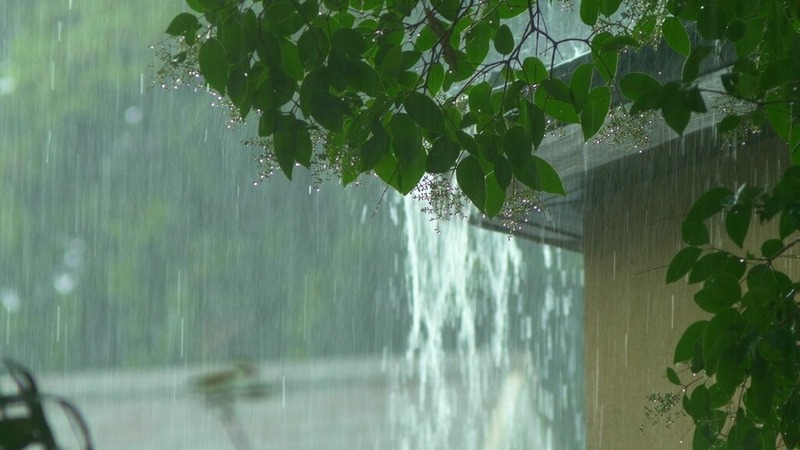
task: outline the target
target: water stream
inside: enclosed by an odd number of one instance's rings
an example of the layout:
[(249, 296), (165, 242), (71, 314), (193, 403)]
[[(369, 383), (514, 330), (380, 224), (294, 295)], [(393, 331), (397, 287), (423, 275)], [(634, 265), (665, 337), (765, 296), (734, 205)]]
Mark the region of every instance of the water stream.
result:
[[(563, 267), (560, 250), (510, 238), (503, 234), (484, 231), (457, 220), (433, 226), (429, 217), (418, 213), (419, 204), (407, 198), (401, 200), (408, 251), (405, 265), (409, 294), (411, 325), (405, 359), (399, 367), (392, 402), (393, 432), (400, 435), (399, 449), (454, 448), (495, 450), (511, 448), (581, 448), (583, 440), (580, 331), (580, 306), (575, 294), (582, 280), (568, 280), (570, 276), (582, 276)], [(547, 270), (546, 285), (534, 292), (525, 292), (522, 287), (526, 272)], [(539, 252), (543, 268), (524, 259)], [(566, 438), (565, 428), (573, 427), (573, 439)], [(562, 423), (570, 415), (573, 420)]]

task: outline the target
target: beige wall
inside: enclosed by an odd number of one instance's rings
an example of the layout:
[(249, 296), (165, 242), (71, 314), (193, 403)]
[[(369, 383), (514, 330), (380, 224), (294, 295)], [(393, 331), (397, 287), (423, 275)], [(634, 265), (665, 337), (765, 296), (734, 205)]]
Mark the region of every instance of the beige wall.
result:
[[(733, 189), (745, 181), (764, 186), (773, 182), (783, 172), (785, 147), (774, 141), (764, 140), (737, 150), (707, 150), (715, 147), (710, 136), (694, 135), (669, 146), (630, 156), (623, 161), (611, 163), (590, 175), (586, 185), (586, 213), (584, 217), (585, 293), (585, 339), (587, 449), (676, 449), (683, 438), (690, 442), (693, 430), (689, 419), (683, 418), (670, 428), (646, 425), (645, 409), (648, 395), (657, 392), (678, 392), (667, 380), (665, 370), (671, 364), (675, 346), (684, 329), (691, 323), (708, 315), (695, 306), (692, 299), (696, 286), (689, 287), (683, 280), (665, 286), (666, 266), (681, 247), (679, 222), (694, 200), (709, 187), (723, 185)], [(711, 227), (712, 239), (716, 244), (723, 241), (724, 230), (715, 223)]]

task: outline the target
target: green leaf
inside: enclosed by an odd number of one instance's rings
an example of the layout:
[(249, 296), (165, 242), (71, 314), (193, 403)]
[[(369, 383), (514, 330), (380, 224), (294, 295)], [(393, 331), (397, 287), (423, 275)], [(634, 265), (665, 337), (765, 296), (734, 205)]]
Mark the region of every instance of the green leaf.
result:
[(528, 11), (528, 6), (529, 4), (527, 0), (505, 0), (498, 3), (498, 7), (499, 17), (502, 19), (508, 19), (513, 18), (523, 13)]
[(427, 154), (424, 151), (417, 152), (413, 158), (407, 159), (400, 162), (397, 177), (397, 182), (400, 192), (405, 195), (412, 191), (419, 183), (425, 172)]
[(604, 16), (609, 17), (613, 15), (619, 8), (623, 0), (600, 0), (600, 11)]
[(313, 144), (311, 140), (310, 134), (305, 122), (300, 120), (295, 120), (295, 124), (292, 131), (292, 144), (295, 148), (294, 152), (296, 161), (304, 167), (309, 168), (313, 151)]
[(305, 18), (312, 18), (316, 17), (319, 13), (319, 4), (317, 0), (304, 0), (301, 6), (297, 11)]
[(539, 185), (538, 189), (545, 192), (561, 195), (566, 195), (562, 182), (558, 174), (552, 166), (544, 160), (536, 156), (533, 156), (539, 181)]
[(200, 5), (207, 10), (214, 10), (222, 8), (225, 4), (225, 0), (196, 0)]
[(512, 164), (512, 171), (514, 175), (520, 182), (534, 190), (538, 190), (540, 185), (538, 173), (536, 167), (536, 163), (531, 155), (523, 164)]
[(279, 116), (275, 129), (273, 140), (275, 156), (281, 169), (288, 178), (291, 179), (295, 160), (298, 154), (308, 152), (310, 157), (311, 142), (308, 132), (300, 121), (291, 116)]
[(593, 64), (581, 64), (574, 70), (570, 79), (569, 90), (575, 110), (580, 113), (589, 97), (589, 91), (591, 86), (592, 76), (594, 68)]
[(479, 114), (474, 111), (468, 111), (463, 117), (461, 121), (459, 126), (463, 129), (464, 128), (470, 127), (477, 124), (480, 118)]
[[(718, 374), (720, 369), (726, 370), (730, 367), (730, 363), (722, 363), (723, 360), (730, 357), (731, 350), (736, 350), (739, 338), (738, 334), (731, 332), (724, 332), (719, 335), (710, 343), (710, 348), (706, 351), (704, 348), (704, 352), (706, 363), (706, 372), (709, 376)], [(712, 391), (712, 407), (719, 407), (724, 405), (730, 401), (733, 391), (719, 381), (719, 375), (716, 380), (721, 384), (717, 388), (718, 392)], [(714, 395), (718, 395), (724, 398), (715, 398)], [(704, 345), (707, 343), (708, 339), (704, 339)], [(706, 331), (706, 338), (710, 337)]]
[(666, 279), (666, 283), (671, 283), (678, 280), (687, 274), (693, 268), (695, 263), (702, 253), (702, 249), (695, 247), (687, 247), (680, 250), (672, 260), (667, 270)]
[(701, 320), (695, 322), (688, 327), (680, 338), (676, 347), (674, 356), (673, 363), (679, 363), (691, 360), (695, 355), (695, 346), (701, 346), (703, 335), (709, 322), (705, 320)]
[(461, 130), (457, 130), (456, 135), (458, 141), (469, 154), (476, 156), (480, 155), (480, 149), (476, 140), (473, 136)]
[(673, 384), (678, 386), (682, 386), (682, 384), (678, 375), (675, 370), (671, 368), (667, 368), (667, 377), (669, 381)]
[(670, 91), (674, 91), (674, 89), (658, 88), (642, 92), (630, 107), (629, 114), (633, 116), (642, 112), (657, 109), (661, 109), (665, 101), (666, 94)]
[(513, 177), (513, 171), (512, 166), (508, 160), (501, 156), (499, 156), (493, 161), (494, 165), (493, 177), (497, 180), (499, 186), (503, 189), (507, 189), (511, 182)]
[(742, 279), (747, 269), (747, 264), (745, 260), (739, 257), (732, 255), (728, 255), (728, 257), (724, 264), (722, 268), (722, 272), (728, 274), (732, 276), (738, 280)]
[(421, 143), (421, 137), (416, 123), (408, 114), (398, 113), (392, 117), (390, 124), (390, 131), (392, 138), (392, 146), (393, 152), (400, 162), (406, 159), (411, 159), (420, 151)]
[(438, 38), (431, 28), (430, 24), (427, 24), (420, 30), (417, 36), (415, 43), (415, 47), (420, 51), (424, 52), (432, 49), (434, 45), (438, 42)]
[(198, 18), (193, 14), (184, 12), (175, 16), (168, 26), (165, 32), (170, 35), (175, 36), (181, 36), (189, 33), (193, 33), (201, 27)]
[(670, 128), (680, 135), (682, 135), (689, 122), (691, 115), (691, 111), (683, 102), (679, 91), (671, 90), (671, 95), (665, 93), (661, 107), (663, 117)]
[[(730, 347), (737, 344), (739, 336), (733, 332), (742, 320), (741, 314), (736, 310), (732, 308), (726, 308), (714, 315), (706, 329), (703, 338), (703, 345), (702, 349), (704, 355), (710, 355), (714, 346), (723, 338), (730, 334), (734, 335), (734, 339), (726, 343), (726, 347)], [(712, 367), (715, 369), (720, 357), (719, 350), (727, 351), (727, 348), (717, 348), (718, 354), (713, 356), (718, 359), (710, 361), (711, 358), (707, 358), (707, 363), (713, 363)], [(735, 291), (740, 294), (742, 290)], [(739, 284), (733, 279), (733, 283)]]
[(684, 56), (688, 57), (691, 52), (691, 43), (688, 35), (683, 25), (677, 17), (667, 17), (664, 21), (662, 27), (663, 36), (667, 44), (678, 53)]
[(461, 3), (457, 0), (433, 0), (431, 3), (435, 10), (437, 12), (446, 19), (451, 21), (456, 19), (461, 8)]
[(751, 377), (751, 382), (750, 386), (745, 392), (743, 398), (743, 402), (748, 413), (752, 415), (755, 419), (760, 421), (768, 419), (773, 412), (773, 406), (774, 386), (771, 377), (762, 377), (758, 379)]
[(716, 370), (716, 379), (721, 391), (730, 398), (733, 394), (736, 388), (741, 383), (742, 378), (738, 354), (738, 350), (736, 345), (732, 345), (722, 352), (718, 359)]
[(261, 117), (259, 118), (258, 131), (259, 136), (264, 137), (270, 136), (274, 133), (275, 125), (275, 117), (277, 116), (277, 112), (273, 109), (264, 109), (261, 114)]
[(375, 71), (373, 67), (363, 60), (359, 59), (354, 59), (348, 58), (346, 61), (349, 86), (359, 92), (363, 92), (370, 96), (375, 96), (384, 91), (379, 74)]
[(698, 78), (700, 71), (700, 66), (703, 60), (713, 52), (713, 47), (707, 46), (701, 46), (693, 49), (688, 57), (687, 57), (682, 70), (682, 81), (685, 83), (690, 83)]
[(430, 95), (434, 96), (438, 93), (442, 86), (444, 78), (444, 69), (442, 64), (437, 62), (433, 62), (429, 67), (427, 78), (427, 87)]
[(606, 82), (612, 82), (616, 74), (618, 58), (618, 54), (616, 50), (606, 47), (606, 42), (614, 36), (607, 32), (601, 32), (595, 36), (592, 42), (592, 56), (596, 69)]
[(726, 34), (725, 38), (730, 41), (734, 42), (738, 41), (744, 37), (747, 32), (747, 24), (743, 20), (736, 18), (729, 24), (725, 34)]
[(224, 46), (229, 63), (234, 64), (239, 64), (245, 51), (244, 31), (241, 22), (235, 17), (220, 23), (217, 36)]
[(525, 81), (530, 84), (537, 84), (543, 81), (549, 77), (547, 70), (543, 62), (539, 59), (535, 57), (528, 57), (523, 61), (522, 70)]
[(549, 97), (559, 101), (572, 104), (573, 100), (573, 94), (571, 91), (570, 86), (560, 79), (554, 78), (550, 78), (541, 82), (540, 87), (545, 90)]
[(736, 204), (731, 209), (726, 216), (725, 221), (726, 230), (730, 238), (739, 248), (743, 247), (744, 240), (747, 234), (750, 225), (752, 213), (752, 209), (749, 205), (743, 204)]
[(704, 222), (700, 221), (690, 220), (687, 218), (681, 223), (681, 233), (682, 239), (687, 245), (697, 246), (709, 243), (709, 232)]
[(712, 313), (717, 313), (728, 308), (733, 304), (741, 300), (741, 289), (737, 280), (727, 274), (720, 274), (711, 279), (707, 285), (695, 294), (694, 299), (696, 304), (706, 311)]
[(792, 209), (782, 211), (779, 221), (779, 236), (783, 239), (787, 237), (800, 228), (800, 217), (798, 217), (798, 214), (792, 214)]
[(495, 217), (502, 209), (505, 202), (506, 196), (505, 188), (503, 188), (497, 180), (494, 171), (486, 177), (486, 187), (487, 193), (486, 200), (485, 213), (491, 218)]
[(341, 131), (343, 128), (345, 114), (349, 114), (349, 109), (342, 99), (333, 95), (326, 91), (316, 91), (311, 94), (310, 107), (311, 105), (311, 116), (322, 126), (331, 131)]
[(513, 125), (506, 133), (503, 139), (503, 148), (506, 155), (512, 164), (524, 164), (530, 156), (532, 148), (532, 139), (527, 128), (523, 126)]
[(402, 60), (402, 48), (399, 46), (390, 46), (388, 48), (380, 59), (376, 57), (376, 64), (381, 72), (392, 78), (397, 78), (403, 73)]
[(461, 146), (452, 140), (447, 136), (439, 136), (433, 143), (428, 155), (426, 166), (427, 173), (442, 173), (451, 170), (455, 165), (456, 160), (461, 152)]
[(333, 32), (331, 36), (331, 47), (333, 51), (337, 51), (348, 56), (359, 56), (365, 52), (368, 48), (363, 36), (355, 30), (347, 28), (340, 28)]
[(758, 308), (766, 306), (770, 303), (775, 300), (775, 295), (770, 289), (760, 287), (749, 288), (748, 292), (743, 295), (742, 301), (742, 305), (748, 307), (753, 307)]
[(487, 82), (483, 82), (471, 87), (468, 97), (468, 103), (470, 110), (480, 114), (491, 114), (492, 110), (492, 106), (490, 100), (492, 89), (491, 85)]
[(307, 70), (311, 70), (322, 65), (330, 50), (330, 43), (326, 35), (321, 29), (314, 27), (309, 27), (301, 34), (297, 41), (298, 55), (303, 65)]
[(779, 92), (772, 92), (767, 96), (765, 110), (770, 124), (778, 136), (785, 141), (791, 144), (800, 138), (800, 122), (794, 116), (790, 104), (781, 96)]
[(751, 269), (747, 276), (747, 285), (749, 290), (752, 290), (756, 288), (761, 288), (765, 289), (773, 294), (777, 292), (777, 278), (774, 270), (765, 264), (759, 264)]
[(755, 17), (746, 20), (746, 29), (744, 35), (735, 42), (736, 54), (738, 58), (747, 58), (756, 50), (762, 41), (765, 29), (764, 24), (764, 19), (761, 17)]
[(406, 112), (423, 128), (433, 131), (445, 132), (445, 125), (442, 113), (440, 107), (428, 96), (415, 92), (411, 92), (405, 100), (404, 105)]
[(484, 178), (484, 173), (479, 162), (475, 157), (470, 155), (460, 161), (456, 170), (456, 177), (459, 187), (479, 210), (484, 211), (486, 199), (486, 184)]
[(567, 123), (580, 123), (580, 119), (571, 102), (567, 102), (554, 99), (552, 95), (541, 86), (535, 90), (534, 99), (535, 105), (541, 109), (545, 113), (555, 119)]
[[(276, 70), (271, 73), (272, 77), (268, 80), (274, 93), (275, 103), (277, 106), (281, 106), (291, 101), (296, 91), (297, 85), (296, 81), (287, 76), (283, 71)], [(344, 104), (340, 100), (338, 104)], [(347, 109), (345, 105), (345, 112)]]
[(742, 117), (737, 115), (728, 115), (722, 119), (718, 125), (717, 129), (719, 133), (726, 133), (731, 131), (738, 127), (741, 122)]
[(546, 123), (543, 111), (535, 105), (526, 100), (524, 102), (528, 121), (527, 122), (534, 147), (538, 148), (544, 138)]
[(687, 215), (686, 220), (701, 221), (711, 217), (721, 211), (725, 205), (730, 203), (734, 197), (734, 193), (725, 187), (715, 187), (702, 194), (695, 202)]
[(294, 43), (286, 39), (280, 39), (279, 42), (282, 57), (281, 60), (281, 67), (284, 73), (296, 81), (302, 81), (304, 78), (306, 73), (299, 57), (298, 50)]
[(244, 72), (240, 68), (236, 68), (231, 73), (227, 81), (227, 92), (231, 101), (235, 106), (240, 107), (247, 97), (248, 85), (248, 79)]
[(605, 51), (609, 51), (618, 52), (626, 47), (632, 47), (637, 48), (641, 46), (638, 41), (629, 35), (624, 34), (622, 35), (616, 35), (609, 38), (603, 42), (603, 46)]
[(228, 64), (225, 50), (221, 43), (215, 38), (211, 38), (201, 44), (198, 56), (198, 62), (201, 74), (209, 85), (221, 94), (225, 93), (228, 75)]
[(263, 64), (272, 70), (279, 70), (281, 57), (280, 50), (280, 45), (277, 36), (269, 32), (261, 32), (259, 36), (256, 46), (257, 55)]
[(764, 241), (761, 247), (761, 251), (763, 256), (768, 259), (773, 257), (784, 248), (784, 242), (780, 239), (771, 239)]
[(710, 396), (708, 395), (708, 391), (705, 385), (700, 384), (693, 390), (690, 397), (691, 407), (691, 415), (696, 419), (701, 419), (706, 417), (710, 409)]
[(283, 36), (288, 37), (299, 31), (306, 23), (302, 16), (298, 12), (299, 4), (296, 4), (289, 0), (277, 0), (269, 3), (265, 7), (262, 22), (263, 31), (267, 31), (279, 37)]
[(684, 104), (687, 109), (692, 112), (704, 113), (708, 111), (707, 110), (705, 103), (698, 87), (693, 87), (682, 92), (683, 96)]
[(389, 151), (389, 143), (388, 138), (383, 130), (382, 126), (378, 126), (379, 130), (376, 129), (372, 137), (367, 140), (361, 147), (360, 151), (362, 170), (366, 171), (374, 169)]
[(482, 64), (489, 52), (490, 46), (492, 28), (484, 21), (480, 21), (468, 31), (465, 38), (466, 52), (470, 62), (475, 66)]
[(690, 273), (688, 282), (691, 284), (704, 281), (716, 275), (721, 272), (727, 262), (728, 256), (727, 252), (720, 251), (718, 252), (710, 253), (703, 256), (695, 263)]
[(580, 0), (580, 17), (584, 24), (591, 26), (595, 25), (599, 16), (600, 6), (601, 0)]
[(187, 5), (193, 10), (200, 13), (204, 13), (205, 9), (199, 0), (186, 0)]
[(587, 102), (580, 114), (582, 128), (584, 139), (588, 141), (591, 137), (595, 135), (603, 125), (609, 110), (611, 98), (610, 88), (607, 86), (599, 86), (592, 89), (589, 93)]
[(653, 34), (658, 18), (657, 14), (649, 14), (641, 18), (635, 25), (631, 34), (633, 38), (640, 42), (646, 42)]
[(494, 46), (496, 51), (502, 55), (506, 55), (512, 52), (514, 48), (514, 38), (512, 32), (510, 28), (507, 24), (502, 24), (497, 30), (494, 40)]
[(660, 89), (662, 86), (660, 82), (648, 74), (637, 72), (632, 72), (624, 75), (620, 81), (620, 88), (625, 96), (632, 101), (636, 101), (646, 93)]
[(668, 0), (666, 6), (668, 11), (675, 16), (679, 17), (686, 20), (696, 20), (699, 7), (697, 0)]
[(708, 39), (720, 39), (724, 37), (728, 22), (727, 17), (726, 10), (714, 2), (707, 2), (700, 9), (697, 21), (697, 29), (702, 36)]

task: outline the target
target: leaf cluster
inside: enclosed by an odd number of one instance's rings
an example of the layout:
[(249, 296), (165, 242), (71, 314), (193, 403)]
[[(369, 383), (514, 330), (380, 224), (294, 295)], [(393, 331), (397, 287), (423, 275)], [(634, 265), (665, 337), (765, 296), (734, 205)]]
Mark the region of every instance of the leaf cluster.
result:
[[(648, 73), (629, 73), (620, 78), (620, 90), (631, 101), (630, 114), (651, 110), (660, 110), (668, 126), (680, 134), (685, 131), (692, 113), (706, 113), (708, 95), (721, 95), (747, 105), (742, 111), (729, 111), (716, 125), (723, 134), (745, 124), (753, 124), (760, 127), (770, 126), (778, 136), (790, 145), (794, 163), (800, 162), (800, 65), (800, 10), (795, 3), (782, 0), (769, 0), (762, 2), (735, 1), (724, 4), (709, 0), (670, 0), (665, 3), (668, 14), (663, 20), (661, 30), (665, 42), (683, 61), (680, 80), (669, 80), (664, 84)], [(705, 67), (713, 67), (721, 57), (731, 60), (720, 76), (721, 91), (701, 87), (699, 82)], [(652, 16), (644, 16), (634, 28), (639, 34), (653, 28), (645, 25), (658, 20)]]
[[(697, 199), (681, 225), (682, 239), (688, 245), (677, 253), (668, 267), (666, 279), (668, 283), (687, 277), (689, 284), (703, 283), (694, 298), (696, 304), (713, 315), (710, 319), (695, 322), (684, 332), (675, 349), (674, 363), (686, 363), (693, 374), (705, 372), (706, 379), (683, 397), (683, 409), (695, 421), (694, 448), (738, 448), (769, 449), (780, 443), (787, 448), (797, 448), (800, 444), (800, 348), (800, 306), (797, 299), (800, 283), (776, 267), (775, 260), (795, 252), (800, 240), (797, 236), (800, 226), (800, 166), (791, 166), (771, 192), (752, 186), (743, 186), (735, 193), (725, 188), (713, 188)], [(742, 249), (753, 218), (763, 223), (778, 220), (778, 236), (762, 242), (758, 256), (747, 252), (743, 257), (714, 247), (709, 242), (707, 219), (722, 215), (728, 238)], [(674, 384), (683, 385), (676, 371), (669, 367), (666, 375)]]
[[(553, 46), (560, 45), (535, 25), (543, 24), (538, 3), (523, 1), (462, 2), (458, 1), (305, 0), (245, 1), (221, 0), (187, 0), (193, 11), (176, 15), (165, 31), (197, 51), (198, 70), (210, 88), (231, 101), (243, 119), (252, 113), (258, 116), (260, 138), (269, 138), (279, 167), (290, 178), (296, 165), (309, 167), (318, 152), (327, 162), (341, 161), (341, 152), (356, 155), (340, 167), (343, 184), (348, 184), (364, 173), (372, 172), (404, 195), (417, 187), (425, 174), (450, 176), (472, 203), (489, 216), (496, 216), (504, 207), (511, 184), (517, 182), (533, 190), (564, 194), (563, 184), (552, 166), (533, 153), (543, 140), (548, 116), (560, 122), (580, 124), (587, 139), (599, 131), (611, 105), (611, 84), (616, 68), (616, 51), (634, 42), (599, 33), (594, 39), (596, 61), (581, 67), (568, 83), (551, 77), (547, 64), (536, 56), (522, 57), (522, 49), (542, 37)], [(512, 32), (508, 21), (525, 14), (530, 20), (522, 34)], [(321, 146), (312, 137), (322, 135)]]
[[(534, 153), (544, 139), (548, 124), (578, 124), (586, 140), (597, 134), (606, 121), (613, 99), (629, 103), (628, 112), (635, 117), (649, 110), (660, 111), (669, 127), (682, 135), (692, 115), (707, 112), (706, 91), (699, 84), (700, 76), (717, 57), (717, 48), (732, 47), (737, 59), (722, 75), (723, 95), (758, 106), (729, 114), (719, 124), (720, 131), (729, 131), (744, 123), (768, 124), (795, 149), (800, 145), (800, 21), (796, 5), (785, 0), (771, 0), (755, 3), (741, 0), (722, 6), (711, 0), (670, 0), (651, 13), (623, 14), (631, 24), (610, 19), (624, 7), (621, 0), (582, 0), (579, 8), (580, 20), (594, 28), (590, 35), (557, 40), (550, 36), (538, 2), (526, 0), (278, 0), (186, 0), (192, 11), (176, 15), (165, 31), (196, 52), (198, 71), (210, 88), (231, 102), (243, 120), (253, 113), (258, 119), (258, 134), (274, 148), (268, 153), (289, 179), (296, 165), (310, 167), (316, 159), (337, 168), (344, 186), (371, 171), (404, 195), (419, 187), (425, 174), (449, 177), (479, 210), (493, 218), (507, 206), (509, 188), (516, 182), (534, 190), (564, 195), (563, 183), (551, 165)], [(683, 62), (680, 80), (661, 80), (657, 73), (632, 72), (618, 75), (619, 56), (652, 41), (658, 34)], [(562, 44), (576, 42), (588, 46), (591, 55), (564, 79), (553, 76), (555, 55)], [(539, 58), (544, 47), (552, 52), (548, 62)]]

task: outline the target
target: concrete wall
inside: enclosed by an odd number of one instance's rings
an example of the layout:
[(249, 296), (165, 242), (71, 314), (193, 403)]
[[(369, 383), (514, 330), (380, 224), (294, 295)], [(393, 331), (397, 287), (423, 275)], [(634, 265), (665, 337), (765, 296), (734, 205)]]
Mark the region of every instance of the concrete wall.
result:
[[(692, 303), (698, 285), (689, 286), (683, 281), (665, 285), (666, 266), (681, 247), (680, 223), (684, 214), (699, 195), (710, 187), (724, 185), (732, 189), (745, 182), (766, 186), (778, 178), (785, 166), (785, 147), (770, 138), (736, 149), (721, 149), (708, 134), (697, 133), (679, 141), (605, 165), (591, 174), (586, 185), (586, 211), (584, 223), (585, 287), (585, 348), (588, 449), (676, 449), (684, 439), (688, 447), (693, 431), (691, 420), (685, 417), (667, 429), (664, 425), (650, 425), (644, 413), (651, 393), (680, 392), (666, 380), (666, 367), (670, 366), (678, 339), (690, 323), (709, 316)], [(724, 229), (714, 222), (711, 229), (713, 243), (723, 243)], [(756, 239), (750, 238), (751, 250)], [(683, 410), (678, 403), (675, 412)]]

